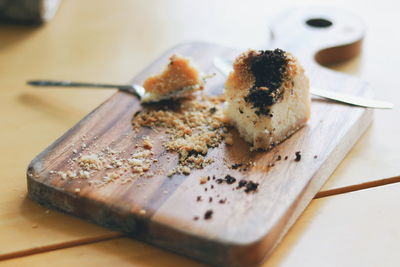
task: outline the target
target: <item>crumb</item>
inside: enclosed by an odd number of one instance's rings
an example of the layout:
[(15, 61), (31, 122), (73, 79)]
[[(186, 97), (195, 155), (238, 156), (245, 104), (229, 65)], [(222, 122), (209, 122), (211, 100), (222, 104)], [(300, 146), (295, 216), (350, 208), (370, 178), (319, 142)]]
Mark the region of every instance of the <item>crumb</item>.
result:
[(227, 133), (225, 136), (225, 143), (228, 145), (233, 145), (234, 141), (233, 142), (233, 137), (231, 133)]
[(226, 199), (220, 199), (219, 202), (221, 204), (225, 204), (226, 203)]
[(153, 145), (149, 139), (144, 139), (143, 142), (143, 147), (146, 149), (152, 149), (153, 147)]
[(288, 156), (285, 156), (284, 160), (287, 160), (288, 158)]
[(248, 181), (248, 182), (245, 186), (246, 189), (245, 190), (246, 193), (252, 192), (256, 191), (259, 185), (258, 183), (255, 183), (251, 181)]
[(37, 224), (33, 224), (32, 227), (33, 228), (35, 229), (39, 227), (38, 226)]
[(196, 216), (192, 219), (196, 221), (200, 218), (197, 216)]
[(197, 200), (198, 202), (202, 200), (201, 197), (202, 196), (197, 196), (196, 202)]
[(145, 209), (141, 209), (139, 212), (140, 215), (145, 215), (146, 214), (146, 210)]
[(280, 156), (282, 155), (278, 155), (276, 160), (279, 161), (280, 161), (282, 157)]
[(295, 161), (299, 162), (301, 159), (301, 153), (302, 152), (298, 151), (296, 152), (295, 153)]
[(245, 186), (247, 183), (247, 181), (245, 180), (240, 180), (238, 184), (238, 188), (237, 186), (238, 189)]
[(228, 184), (232, 184), (236, 182), (236, 178), (235, 178), (232, 176), (228, 174), (228, 175), (225, 176), (225, 180)]
[(182, 173), (186, 175), (189, 175), (191, 172), (190, 168), (186, 166), (183, 166), (182, 169)]
[(213, 212), (212, 210), (207, 210), (204, 215), (204, 219), (207, 220), (212, 218)]
[(243, 166), (243, 163), (235, 163), (237, 164), (232, 164), (231, 167), (233, 169), (237, 169), (242, 166)]
[(212, 197), (209, 197), (209, 201), (210, 203), (214, 200), (213, 199)]
[(201, 178), (200, 179), (200, 184), (204, 184), (207, 183), (208, 180), (207, 177), (203, 177)]
[(76, 193), (78, 193), (82, 190), (79, 188), (75, 188), (74, 191)]
[(316, 155), (314, 155), (314, 159), (315, 159), (319, 156)]

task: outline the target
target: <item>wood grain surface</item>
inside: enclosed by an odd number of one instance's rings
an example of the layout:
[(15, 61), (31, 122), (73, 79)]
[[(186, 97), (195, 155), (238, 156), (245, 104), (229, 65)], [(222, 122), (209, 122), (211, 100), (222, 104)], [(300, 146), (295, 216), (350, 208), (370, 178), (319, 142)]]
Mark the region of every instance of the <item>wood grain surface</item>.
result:
[[(371, 110), (315, 99), (312, 105), (312, 118), (308, 125), (272, 151), (248, 153), (248, 146), (236, 136), (235, 146), (231, 147), (222, 144), (208, 154), (216, 160), (213, 164), (188, 176), (176, 175), (169, 179), (165, 175), (173, 165), (162, 159), (166, 155), (158, 145), (155, 152), (161, 164), (156, 167), (161, 171), (138, 189), (138, 184), (144, 184), (142, 179), (122, 185), (116, 182), (100, 188), (86, 185), (78, 179), (63, 181), (48, 174), (50, 170), (67, 171), (69, 166), (66, 162), (73, 154), (72, 143), (81, 148), (83, 136), (88, 147), (93, 150), (109, 146), (129, 153), (135, 150), (135, 143), (142, 140), (133, 132), (130, 122), (134, 113), (142, 107), (133, 96), (118, 92), (111, 98), (81, 121), (36, 158), (28, 168), (28, 187), (30, 197), (42, 204), (133, 235), (137, 238), (196, 258), (212, 264), (248, 265), (257, 263), (272, 250), (307, 205), (351, 147), (371, 122)], [(292, 52), (301, 59), (314, 85), (327, 89), (369, 96), (368, 86), (360, 80), (320, 68), (311, 60), (321, 47), (311, 47), (307, 44), (297, 44), (295, 34), (292, 41), (282, 40), (280, 47)], [(192, 57), (205, 73), (216, 72), (211, 63), (215, 56), (232, 58), (238, 54), (237, 50), (205, 43), (190, 43), (178, 46), (167, 52), (135, 78), (133, 82), (141, 84), (144, 78), (162, 68), (171, 54), (176, 53)], [(200, 177), (211, 174), (221, 178), (227, 174), (240, 178), (245, 177), (261, 183), (257, 193), (232, 192), (232, 187), (220, 185), (204, 194), (204, 186), (199, 185)], [(353, 38), (339, 39), (335, 44), (353, 48), (359, 45), (361, 38), (357, 23), (347, 21), (355, 27)], [(214, 94), (222, 92), (224, 77), (217, 76), (207, 84), (207, 93)], [(224, 205), (195, 202), (198, 195), (210, 197), (227, 196), (228, 202)], [(248, 172), (234, 171), (228, 167), (237, 162), (256, 162)], [(194, 216), (203, 214), (208, 209), (213, 209), (214, 214), (211, 220), (192, 221)], [(286, 161), (281, 161), (272, 168), (266, 167), (278, 154), (290, 158)], [(302, 159), (299, 163), (293, 160), (296, 151), (301, 151)], [(297, 27), (297, 16), (287, 16), (287, 20)], [(335, 39), (339, 33), (328, 30), (329, 40)], [(304, 34), (315, 30), (299, 25)], [(157, 134), (145, 131), (154, 140), (161, 138)], [(314, 15), (301, 11), (296, 11), (305, 16)], [(304, 52), (312, 49), (314, 53)], [(326, 43), (328, 47), (334, 44)], [(274, 31), (279, 34), (280, 29)]]
[[(266, 262), (262, 264), (263, 267), (314, 266), (323, 266), (332, 267), (341, 266), (345, 267), (362, 266), (398, 266), (398, 241), (400, 218), (398, 211), (400, 207), (398, 193), (400, 189), (399, 183), (365, 190), (313, 200), (309, 206)], [(122, 238), (114, 240), (94, 243), (9, 260), (2, 262), (2, 266), (42, 266), (49, 262), (58, 266), (71, 266), (75, 265), (96, 266), (110, 264), (121, 266), (204, 266), (204, 265), (128, 238)]]

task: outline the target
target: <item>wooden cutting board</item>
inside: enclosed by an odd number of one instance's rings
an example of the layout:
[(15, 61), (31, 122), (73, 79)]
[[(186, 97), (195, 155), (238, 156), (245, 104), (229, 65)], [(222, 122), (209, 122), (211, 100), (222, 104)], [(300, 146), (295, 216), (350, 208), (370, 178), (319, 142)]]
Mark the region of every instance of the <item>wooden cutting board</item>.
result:
[[(222, 144), (210, 150), (207, 156), (214, 159), (213, 163), (188, 175), (175, 175), (169, 178), (165, 175), (178, 163), (177, 153), (167, 153), (161, 145), (162, 133), (143, 128), (138, 134), (133, 131), (131, 121), (135, 113), (143, 108), (133, 95), (117, 92), (36, 157), (29, 166), (27, 174), (29, 197), (41, 204), (128, 234), (137, 239), (216, 265), (245, 266), (257, 264), (271, 252), (371, 122), (373, 110), (313, 98), (311, 118), (307, 125), (287, 140), (269, 152), (249, 152), (248, 145), (235, 134), (233, 147)], [(369, 97), (371, 93), (366, 83), (355, 78), (328, 70), (315, 63), (314, 56), (320, 62), (327, 63), (349, 59), (358, 53), (363, 35), (363, 25), (349, 14), (338, 10), (310, 9), (295, 9), (278, 18), (272, 29), (276, 38), (273, 47), (279, 47), (294, 53), (303, 64), (313, 86)], [(153, 150), (158, 161), (152, 167), (156, 174), (127, 181), (123, 176), (103, 186), (97, 186), (89, 181), (101, 180), (104, 172), (88, 179), (61, 177), (53, 172), (73, 170), (77, 163), (70, 160), (80, 153), (98, 152), (108, 146), (127, 157), (137, 149), (134, 145), (143, 143), (143, 135), (149, 136), (155, 145)], [(215, 56), (233, 59), (240, 51), (208, 43), (187, 43), (172, 48), (134, 78), (132, 82), (141, 84), (145, 78), (163, 68), (171, 54), (176, 53), (191, 57), (205, 73), (217, 72), (211, 63)], [(204, 184), (200, 184), (199, 179), (206, 176), (224, 178), (228, 173), (238, 180), (245, 179), (259, 183), (258, 191), (249, 193), (236, 188), (237, 182), (231, 185), (211, 179)], [(222, 94), (224, 77), (218, 74), (206, 84), (207, 94)], [(245, 171), (232, 168), (233, 164), (255, 162)], [(334, 23), (330, 27), (325, 20), (311, 20), (307, 26), (306, 20), (323, 17)], [(203, 219), (207, 210), (214, 211), (210, 219)], [(296, 151), (301, 151), (301, 161), (294, 161)], [(219, 203), (220, 199), (226, 199), (226, 203)], [(283, 158), (277, 162), (278, 154)], [(199, 195), (203, 201), (196, 201)]]

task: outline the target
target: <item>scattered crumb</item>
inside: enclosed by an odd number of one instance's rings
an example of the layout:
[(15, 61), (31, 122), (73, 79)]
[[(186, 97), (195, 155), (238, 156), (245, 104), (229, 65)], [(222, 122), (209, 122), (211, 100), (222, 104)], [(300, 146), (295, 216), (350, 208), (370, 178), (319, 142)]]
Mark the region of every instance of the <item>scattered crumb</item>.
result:
[(204, 184), (208, 182), (206, 181), (210, 180), (206, 177), (202, 177), (201, 179), (200, 177), (200, 184)]
[(196, 216), (192, 219), (196, 221), (200, 218), (197, 216)]
[(191, 173), (191, 169), (187, 166), (183, 166), (182, 169), (182, 173), (186, 175), (189, 175)]
[(314, 155), (314, 159), (315, 159), (319, 156), (316, 155)]
[(82, 190), (79, 188), (75, 188), (74, 191), (76, 193), (78, 193)]
[(33, 224), (32, 227), (33, 228), (35, 229), (39, 227), (38, 226), (37, 224)]
[(141, 209), (139, 212), (140, 215), (145, 215), (146, 214), (146, 210), (145, 209)]
[(230, 132), (226, 134), (225, 135), (225, 143), (228, 145), (233, 145), (233, 143), (234, 143), (232, 134)]
[(148, 138), (144, 139), (143, 143), (143, 147), (146, 149), (152, 149), (153, 147), (153, 146), (152, 142), (148, 139), (146, 139)]
[(251, 181), (248, 181), (245, 186), (245, 192), (247, 193), (256, 191), (259, 185), (258, 183), (255, 183)]
[(243, 166), (243, 163), (235, 163), (237, 164), (232, 164), (231, 167), (233, 169), (237, 169), (242, 166)]
[(299, 162), (301, 159), (301, 153), (302, 152), (298, 151), (296, 152), (295, 153), (295, 161)]
[(212, 218), (213, 212), (212, 210), (207, 210), (204, 215), (204, 219), (207, 220)]
[(288, 156), (285, 156), (284, 160), (287, 160), (288, 158)]
[(228, 174), (228, 175), (225, 176), (224, 179), (222, 179), (220, 178), (215, 181), (219, 184), (220, 184), (224, 182), (226, 182), (228, 184), (232, 184), (236, 182), (236, 178), (235, 178), (232, 176)]

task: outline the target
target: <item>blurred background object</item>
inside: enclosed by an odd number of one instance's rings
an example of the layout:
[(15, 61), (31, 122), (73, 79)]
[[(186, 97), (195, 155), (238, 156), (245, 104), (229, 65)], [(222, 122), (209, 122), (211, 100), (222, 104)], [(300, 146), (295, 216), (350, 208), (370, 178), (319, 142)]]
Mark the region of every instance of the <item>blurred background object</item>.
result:
[(62, 0), (0, 0), (0, 23), (30, 24), (39, 24), (43, 23), (52, 19), (56, 12)]

